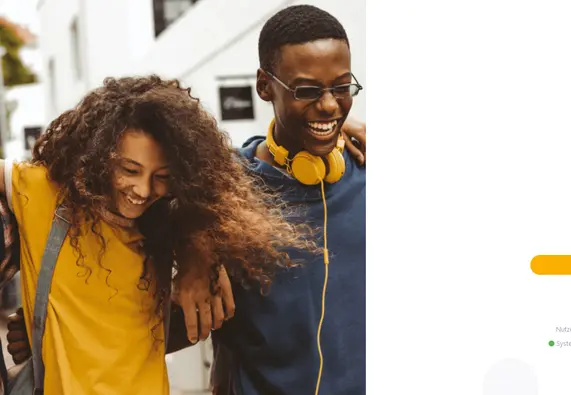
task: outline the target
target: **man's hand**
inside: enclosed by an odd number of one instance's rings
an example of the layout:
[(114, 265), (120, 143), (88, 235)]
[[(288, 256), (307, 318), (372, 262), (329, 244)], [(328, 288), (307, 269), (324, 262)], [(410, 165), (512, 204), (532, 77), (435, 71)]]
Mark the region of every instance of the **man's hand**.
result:
[(31, 348), (28, 341), (22, 307), (20, 307), (15, 313), (8, 316), (8, 332), (7, 337), (8, 345), (7, 349), (16, 365), (21, 364), (31, 357)]
[(222, 325), (223, 321), (232, 318), (234, 314), (235, 307), (230, 280), (223, 266), (219, 269), (219, 277), (218, 284), (220, 288), (219, 292), (214, 295), (211, 293), (210, 286), (211, 279), (209, 273), (203, 269), (191, 269), (176, 279), (175, 290), (173, 297), (174, 301), (182, 307), (184, 313), (187, 335), (190, 342), (194, 344), (201, 340), (206, 340), (213, 329), (219, 329)]
[[(362, 165), (364, 165), (366, 161), (366, 124), (354, 119), (348, 118), (344, 123), (341, 130), (345, 143), (345, 147), (354, 158)], [(352, 138), (358, 142), (358, 146), (354, 144)]]

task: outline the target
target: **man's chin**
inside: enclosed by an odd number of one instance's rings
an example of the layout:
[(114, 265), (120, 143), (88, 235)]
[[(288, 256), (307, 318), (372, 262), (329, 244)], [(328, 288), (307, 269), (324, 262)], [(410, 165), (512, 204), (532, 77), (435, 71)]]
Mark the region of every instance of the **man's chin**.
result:
[(321, 144), (317, 145), (309, 146), (306, 147), (306, 151), (315, 156), (324, 157), (335, 149), (337, 145), (337, 139), (335, 139), (335, 140), (326, 144)]
[(340, 127), (338, 126), (335, 132), (324, 138), (322, 137), (316, 136), (312, 133), (308, 131), (308, 136), (306, 136), (304, 143), (304, 149), (308, 152), (313, 155), (322, 157), (325, 156), (335, 149), (340, 135)]

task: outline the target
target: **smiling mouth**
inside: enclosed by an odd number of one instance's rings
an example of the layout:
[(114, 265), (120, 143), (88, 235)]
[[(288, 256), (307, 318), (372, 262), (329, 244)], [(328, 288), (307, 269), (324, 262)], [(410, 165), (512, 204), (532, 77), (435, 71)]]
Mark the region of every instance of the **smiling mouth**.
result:
[(138, 206), (144, 205), (147, 201), (149, 199), (138, 199), (133, 197), (126, 194), (124, 194), (126, 198), (127, 201), (132, 204)]
[(311, 134), (317, 137), (322, 137), (320, 138), (329, 137), (336, 132), (337, 127), (338, 123), (338, 119), (333, 121), (323, 122), (319, 121), (309, 122), (307, 123), (307, 127)]

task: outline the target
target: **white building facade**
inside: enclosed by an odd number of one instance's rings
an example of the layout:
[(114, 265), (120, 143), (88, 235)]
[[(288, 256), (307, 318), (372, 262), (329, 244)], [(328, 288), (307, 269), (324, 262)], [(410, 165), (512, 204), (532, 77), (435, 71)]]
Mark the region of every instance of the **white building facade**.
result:
[[(26, 39), (25, 44), (19, 51), (19, 55), (24, 65), (28, 67), (38, 78), (38, 82), (8, 87), (4, 87), (4, 98), (9, 115), (8, 120), (8, 129), (3, 142), (4, 155), (13, 159), (22, 160), (30, 157), (30, 148), (35, 143), (35, 139), (44, 127), (46, 117), (45, 112), (44, 89), (42, 85), (43, 75), (41, 53), (36, 42), (32, 40)], [(0, 0), (0, 14), (11, 22), (23, 28), (33, 35), (38, 34), (38, 19), (35, 13), (34, 1), (10, 0)]]
[[(36, 7), (40, 22), (39, 40), (42, 55), (44, 98), (46, 104), (44, 126), (61, 113), (75, 105), (86, 92), (100, 85), (106, 76), (141, 75), (155, 73), (167, 78), (175, 78), (192, 87), (193, 94), (216, 116), (222, 128), (229, 133), (234, 144), (239, 146), (250, 136), (264, 134), (273, 115), (271, 105), (258, 99), (255, 90), (255, 77), (258, 66), (257, 39), (264, 22), (279, 9), (296, 4), (311, 4), (329, 11), (339, 19), (347, 31), (351, 44), (353, 72), (365, 88), (354, 102), (351, 116), (364, 120), (366, 88), (365, 59), (365, 0), (311, 0), (307, 1), (277, 0), (38, 0)], [(167, 357), (173, 393), (204, 393), (208, 384), (208, 370), (211, 359), (210, 344), (202, 344)], [(225, 104), (225, 110), (250, 108), (239, 116), (244, 119), (224, 119), (222, 108)], [(244, 94), (251, 90), (251, 95), (221, 98), (221, 94), (234, 91), (227, 88), (234, 88)]]
[[(239, 145), (247, 138), (256, 134), (264, 134), (272, 114), (271, 105), (258, 99), (254, 91), (256, 71), (258, 67), (257, 40), (263, 23), (278, 10), (291, 5), (304, 3), (316, 5), (330, 12), (339, 19), (347, 31), (351, 42), (353, 70), (360, 83), (366, 87), (365, 62), (365, 0), (314, 0), (308, 1), (272, 0), (39, 0), (37, 6), (40, 17), (40, 39), (45, 77), (46, 122), (77, 103), (87, 91), (100, 85), (105, 77), (155, 73), (168, 78), (177, 78), (192, 87), (193, 92), (218, 119), (223, 129), (229, 132), (235, 145)], [(243, 88), (252, 87), (253, 119), (227, 120), (222, 119), (220, 88), (237, 87)], [(354, 101), (352, 116), (365, 120), (365, 90)]]

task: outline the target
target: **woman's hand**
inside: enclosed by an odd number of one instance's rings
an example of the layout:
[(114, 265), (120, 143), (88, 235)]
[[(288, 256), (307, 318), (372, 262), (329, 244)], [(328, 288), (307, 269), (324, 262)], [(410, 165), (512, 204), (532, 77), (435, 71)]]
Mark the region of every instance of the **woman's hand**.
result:
[(225, 269), (221, 265), (218, 282), (219, 290), (217, 294), (211, 294), (211, 277), (209, 271), (202, 268), (191, 268), (179, 278), (175, 280), (175, 291), (173, 294), (173, 300), (182, 307), (184, 313), (187, 335), (190, 342), (194, 344), (201, 340), (207, 340), (211, 330), (219, 329), (222, 325), (223, 321), (232, 318), (234, 314), (235, 307), (230, 280)]
[(365, 165), (366, 159), (366, 124), (354, 119), (348, 118), (343, 124), (341, 129), (345, 142), (345, 147), (354, 158), (358, 161), (360, 165)]

